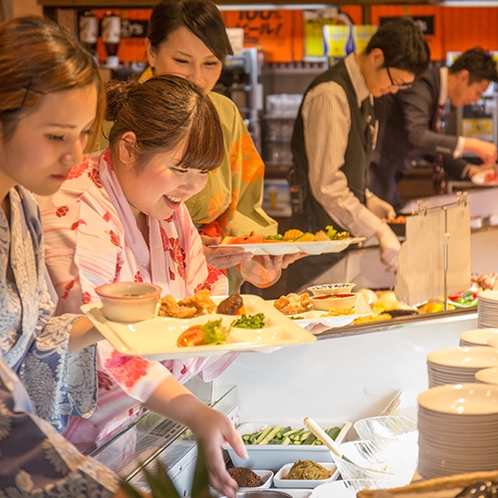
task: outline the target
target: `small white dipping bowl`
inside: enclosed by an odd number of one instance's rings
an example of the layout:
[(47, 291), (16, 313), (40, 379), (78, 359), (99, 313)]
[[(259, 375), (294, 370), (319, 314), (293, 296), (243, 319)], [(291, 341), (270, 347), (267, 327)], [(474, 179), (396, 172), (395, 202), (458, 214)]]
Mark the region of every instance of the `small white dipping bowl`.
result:
[(329, 284), (324, 284), (308, 287), (307, 291), (309, 291), (314, 295), (336, 294), (339, 293), (351, 293), (352, 289), (357, 285), (354, 283), (333, 283)]
[(162, 288), (154, 284), (139, 282), (120, 282), (116, 283), (105, 284), (96, 288), (95, 291), (102, 301), (102, 311), (106, 318), (112, 321), (121, 322), (135, 322), (150, 319), (156, 315), (161, 296)]
[[(357, 299), (358, 293), (341, 293), (339, 294), (327, 294), (311, 297), (311, 301), (314, 309), (322, 311), (329, 311), (332, 309), (338, 309), (351, 308), (355, 306)], [(338, 297), (343, 296), (345, 297)]]

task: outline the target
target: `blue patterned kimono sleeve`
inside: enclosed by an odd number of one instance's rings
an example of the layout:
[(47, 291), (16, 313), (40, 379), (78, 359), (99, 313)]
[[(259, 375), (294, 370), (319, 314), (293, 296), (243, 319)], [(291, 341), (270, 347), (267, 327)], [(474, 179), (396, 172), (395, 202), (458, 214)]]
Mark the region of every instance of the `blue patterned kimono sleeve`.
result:
[(119, 480), (111, 471), (96, 461), (81, 454), (46, 422), (31, 414), (30, 400), (21, 382), (0, 356), (0, 498), (19, 496), (35, 496), (39, 498), (81, 498), (85, 497), (106, 498), (112, 497), (119, 487)]
[[(15, 280), (22, 300), (23, 310), (22, 328), (23, 332), (10, 356), (17, 352), (19, 364), (13, 359), (9, 364), (19, 375), (29, 394), (36, 414), (51, 423), (57, 431), (63, 432), (70, 416), (88, 417), (92, 414), (96, 404), (97, 394), (96, 345), (68, 354), (68, 342), (72, 326), (79, 316), (70, 314), (54, 317), (55, 305), (50, 295), (45, 264), (41, 220), (38, 206), (29, 193), (19, 188), (19, 206), (14, 205), (15, 197), (11, 194), (11, 204), (14, 213), (18, 211), (22, 234), (18, 235), (13, 229), (12, 241), (13, 249), (12, 258), (17, 267), (25, 266), (26, 270)], [(24, 244), (23, 252), (20, 244)]]

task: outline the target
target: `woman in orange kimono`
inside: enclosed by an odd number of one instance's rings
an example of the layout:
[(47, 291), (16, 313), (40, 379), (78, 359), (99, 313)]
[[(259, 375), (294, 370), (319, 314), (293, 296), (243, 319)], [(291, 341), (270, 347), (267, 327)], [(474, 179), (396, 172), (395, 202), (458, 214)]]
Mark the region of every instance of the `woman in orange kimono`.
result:
[(262, 210), (262, 199), (264, 176), (264, 164), (236, 106), (230, 99), (212, 91), (221, 74), (223, 59), (232, 52), (221, 13), (211, 0), (164, 0), (153, 9), (146, 42), (148, 58), (150, 66), (142, 76), (144, 80), (155, 74), (173, 73), (184, 77), (195, 83), (209, 96), (219, 114), (224, 136), (225, 156), (221, 165), (215, 172), (211, 172), (206, 187), (187, 201), (186, 205), (203, 239), (207, 261), (219, 269), (230, 268), (228, 273), (231, 291), (237, 291), (244, 279), (263, 289), (274, 284), (288, 265), (303, 256), (303, 253), (283, 256), (257, 256), (248, 261), (248, 255), (240, 249), (212, 248), (207, 246), (219, 243), (225, 235), (244, 236), (253, 231), (260, 235), (271, 235), (277, 232), (277, 223)]

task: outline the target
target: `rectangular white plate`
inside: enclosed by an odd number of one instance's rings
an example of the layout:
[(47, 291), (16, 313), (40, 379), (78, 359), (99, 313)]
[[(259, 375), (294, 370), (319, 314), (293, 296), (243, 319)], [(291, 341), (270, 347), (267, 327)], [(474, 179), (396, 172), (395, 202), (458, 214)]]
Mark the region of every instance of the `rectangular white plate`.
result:
[[(252, 468), (264, 468), (277, 472), (283, 465), (300, 460), (310, 459), (316, 462), (333, 462), (330, 450), (324, 445), (246, 445), (245, 447), (249, 455), (249, 460), (245, 460), (237, 456), (231, 447), (227, 445), (227, 449), (233, 464), (236, 466), (242, 466)], [(299, 429), (304, 427), (302, 420), (293, 420), (281, 421), (274, 421), (248, 422), (240, 424), (237, 428), (237, 431), (241, 436), (245, 434), (251, 434), (262, 430), (269, 426), (281, 425), (282, 427), (291, 426), (292, 428)], [(324, 420), (318, 419), (317, 422), (321, 427), (328, 430), (336, 426), (342, 428), (336, 439), (337, 444), (343, 442), (352, 425), (350, 421), (336, 420)]]
[[(316, 337), (288, 319), (259, 296), (249, 295), (242, 295), (247, 314), (265, 313), (265, 327), (261, 329), (249, 329), (233, 328), (225, 344), (188, 347), (178, 347), (176, 343), (180, 334), (192, 325), (203, 324), (209, 321), (221, 319), (224, 326), (229, 326), (239, 316), (211, 314), (189, 319), (180, 319), (164, 317), (156, 317), (152, 319), (134, 323), (114, 322), (106, 319), (101, 310), (102, 304), (86, 304), (81, 307), (82, 311), (117, 351), (127, 355), (139, 355), (154, 360), (176, 359), (195, 356), (201, 357), (218, 355), (230, 352), (253, 352), (270, 353), (281, 347), (301, 344), (315, 341)], [(212, 298), (214, 302), (219, 302), (224, 298)]]
[(361, 242), (365, 238), (350, 238), (342, 240), (319, 241), (303, 242), (269, 242), (254, 244), (231, 244), (230, 241), (234, 237), (225, 237), (220, 245), (231, 247), (243, 248), (245, 252), (250, 252), (255, 255), (279, 255), (292, 254), (300, 252), (306, 253), (310, 255), (315, 255), (340, 252), (346, 249), (349, 245)]

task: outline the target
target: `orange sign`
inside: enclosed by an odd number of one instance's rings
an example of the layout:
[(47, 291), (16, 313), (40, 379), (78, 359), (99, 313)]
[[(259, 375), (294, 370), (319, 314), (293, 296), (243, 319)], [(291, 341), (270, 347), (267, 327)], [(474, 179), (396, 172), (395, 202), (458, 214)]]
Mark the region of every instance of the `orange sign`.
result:
[(269, 10), (265, 11), (228, 11), (222, 12), (226, 26), (230, 28), (240, 27), (244, 29), (244, 47), (259, 47), (265, 54), (265, 60), (269, 62), (291, 62), (294, 60), (293, 45), (293, 11), (289, 10)]

